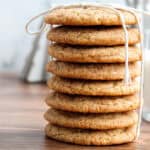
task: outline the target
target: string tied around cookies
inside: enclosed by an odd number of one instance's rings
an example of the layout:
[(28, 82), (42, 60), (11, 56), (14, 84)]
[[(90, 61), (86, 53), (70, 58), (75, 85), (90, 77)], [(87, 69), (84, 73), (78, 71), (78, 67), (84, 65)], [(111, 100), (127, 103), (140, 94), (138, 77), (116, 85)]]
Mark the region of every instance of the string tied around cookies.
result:
[[(138, 29), (141, 34), (142, 32), (142, 25), (141, 27), (139, 16), (138, 17), (137, 13), (146, 15), (150, 16), (150, 12), (144, 11), (145, 10), (140, 10), (133, 8), (129, 7), (125, 7), (114, 5), (102, 4), (104, 5), (99, 5), (95, 7), (98, 7), (107, 8), (112, 10), (117, 13), (120, 18), (120, 19), (124, 33), (125, 45), (124, 43), (125, 49), (125, 71), (124, 78), (124, 82), (128, 87), (128, 83), (129, 85), (131, 81), (129, 69), (128, 54), (128, 46), (129, 48), (128, 39), (128, 34), (127, 27), (125, 23), (125, 20), (124, 15), (118, 10), (123, 10), (127, 11), (131, 13), (136, 17)], [(29, 28), (30, 24), (39, 18), (42, 17), (47, 14), (54, 10), (54, 9), (61, 8), (61, 6), (53, 9), (47, 10), (35, 16), (26, 24), (25, 29), (28, 34), (33, 35), (37, 35), (41, 33), (48, 28), (45, 22), (43, 21), (41, 26), (39, 30), (40, 31), (34, 32), (30, 31)], [(143, 69), (144, 61), (142, 61), (141, 64), (141, 72), (142, 72), (140, 80), (140, 88), (139, 97), (141, 101), (141, 104), (139, 114), (139, 119), (137, 129), (137, 137), (139, 136), (140, 130), (141, 118), (142, 114), (143, 98), (143, 73), (144, 73)], [(140, 47), (142, 51), (143, 48), (143, 41), (141, 39)], [(142, 54), (143, 56), (143, 53)]]

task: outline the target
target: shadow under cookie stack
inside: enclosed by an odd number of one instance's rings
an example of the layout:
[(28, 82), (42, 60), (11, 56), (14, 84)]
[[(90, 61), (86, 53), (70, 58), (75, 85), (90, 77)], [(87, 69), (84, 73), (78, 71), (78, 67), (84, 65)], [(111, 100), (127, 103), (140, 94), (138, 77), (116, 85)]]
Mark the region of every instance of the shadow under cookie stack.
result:
[(128, 41), (129, 45), (128, 52), (129, 69), (131, 80), (127, 85), (124, 80), (125, 76), (125, 35), (119, 15), (111, 9), (92, 6), (68, 6), (62, 7), (53, 10), (45, 16), (45, 23), (53, 25), (61, 25), (53, 28), (48, 32), (47, 39), (54, 42), (48, 47), (48, 54), (56, 59), (49, 61), (45, 69), (55, 75), (48, 80), (48, 87), (52, 90), (46, 99), (47, 105), (51, 107), (49, 109), (44, 115), (45, 119), (49, 122), (45, 129), (46, 135), (51, 138), (61, 141), (84, 145), (109, 145), (126, 143), (134, 141), (136, 136), (136, 131), (138, 120), (138, 115), (136, 111), (139, 108), (140, 102), (138, 95), (140, 86), (136, 79), (141, 73), (140, 67), (137, 61), (141, 61), (142, 55), (141, 50), (134, 45), (140, 42), (140, 34), (137, 28), (129, 26), (137, 24), (136, 18), (131, 12), (118, 10), (124, 15), (125, 22), (128, 26)]

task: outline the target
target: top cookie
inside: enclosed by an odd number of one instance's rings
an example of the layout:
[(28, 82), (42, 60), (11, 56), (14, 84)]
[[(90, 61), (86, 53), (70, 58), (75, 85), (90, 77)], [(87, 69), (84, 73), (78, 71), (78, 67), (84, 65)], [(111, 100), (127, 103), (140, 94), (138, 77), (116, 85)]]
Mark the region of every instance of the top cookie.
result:
[[(120, 25), (122, 24), (118, 13), (108, 8), (104, 8), (97, 6), (79, 5), (73, 5), (75, 6), (70, 6), (60, 7), (53, 10), (45, 16), (45, 21), (47, 24), (70, 25), (91, 26), (89, 25), (105, 25), (109, 26), (114, 25)], [(125, 23), (128, 25), (132, 25), (137, 23), (136, 17), (131, 13), (127, 11), (119, 10), (118, 11), (122, 13), (125, 19)]]

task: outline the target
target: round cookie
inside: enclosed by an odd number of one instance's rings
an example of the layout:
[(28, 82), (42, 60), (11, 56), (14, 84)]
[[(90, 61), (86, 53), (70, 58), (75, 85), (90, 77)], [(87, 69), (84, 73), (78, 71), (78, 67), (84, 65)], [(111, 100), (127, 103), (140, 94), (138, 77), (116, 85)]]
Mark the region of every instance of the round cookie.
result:
[[(59, 60), (67, 62), (71, 62), (88, 63), (121, 63), (125, 62), (125, 50), (124, 46), (103, 47), (93, 46), (94, 47), (80, 46), (75, 46), (59, 44), (53, 44), (48, 47), (48, 53), (53, 57), (54, 57)], [(133, 62), (138, 61), (142, 59), (142, 52), (138, 47), (130, 46), (128, 50), (128, 58), (129, 62)]]
[(137, 95), (126, 96), (116, 97), (97, 97), (89, 96), (73, 95), (69, 95), (55, 92), (51, 92), (45, 100), (47, 105), (52, 107), (56, 109), (72, 112), (89, 113), (101, 113), (120, 112), (125, 112), (137, 109), (139, 107), (140, 103), (139, 99)]
[(60, 126), (73, 128), (88, 129), (106, 130), (107, 129), (116, 129), (128, 127), (134, 125), (136, 122), (137, 124), (138, 117), (137, 113), (133, 111), (120, 113), (116, 113), (98, 114), (87, 114), (67, 112), (54, 109), (51, 108), (44, 114), (44, 118), (49, 122), (52, 124)]
[[(71, 78), (78, 79), (99, 80), (117, 80), (124, 79), (125, 69), (125, 64), (88, 64), (70, 63), (58, 61), (51, 61), (46, 65), (46, 69), (47, 71), (52, 73), (61, 77)], [(129, 69), (131, 78), (136, 78), (134, 77), (140, 76), (141, 71), (140, 66), (138, 63), (130, 63), (129, 65)]]
[[(111, 46), (120, 45), (124, 45), (125, 43), (124, 31), (122, 27), (93, 27), (75, 27), (63, 26), (59, 26), (61, 27), (57, 27), (50, 30), (47, 35), (47, 39), (58, 43), (61, 43), (75, 45), (85, 45), (83, 46), (90, 45)], [(128, 40), (129, 45), (135, 44), (140, 42), (140, 35), (138, 29), (134, 28), (128, 28)]]
[(136, 80), (132, 80), (127, 86), (122, 80), (118, 81), (97, 81), (79, 80), (62, 78), (55, 76), (48, 80), (48, 86), (49, 88), (58, 92), (60, 92), (70, 94), (88, 95), (95, 96), (113, 96), (128, 95), (133, 94), (139, 91), (139, 84)]
[(120, 129), (104, 130), (105, 131), (95, 130), (78, 129), (66, 128), (57, 126), (50, 124), (48, 124), (45, 128), (45, 132), (47, 136), (53, 139), (54, 139), (65, 142), (70, 143), (78, 144), (83, 145), (111, 145), (127, 143), (132, 142), (135, 140), (136, 134), (136, 127), (134, 126), (127, 128)]
[[(107, 8), (98, 7), (98, 6), (79, 5), (75, 5), (73, 6), (68, 6), (56, 8), (48, 13), (45, 17), (45, 22), (49, 24), (69, 25), (87, 26), (94, 25), (109, 25), (107, 26), (116, 25), (120, 25), (122, 24), (118, 15), (118, 13), (114, 12), (114, 11)], [(137, 22), (136, 17), (131, 13), (127, 11), (123, 10), (117, 10), (121, 13), (122, 13), (125, 19), (125, 24), (129, 25), (136, 24)]]

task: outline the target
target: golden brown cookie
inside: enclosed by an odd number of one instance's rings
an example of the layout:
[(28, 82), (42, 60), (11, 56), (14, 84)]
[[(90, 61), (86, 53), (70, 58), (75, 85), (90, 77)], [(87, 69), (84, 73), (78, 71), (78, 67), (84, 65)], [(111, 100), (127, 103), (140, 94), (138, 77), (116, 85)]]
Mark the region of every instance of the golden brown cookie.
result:
[[(76, 45), (93, 45), (108, 46), (123, 45), (125, 44), (125, 40), (124, 31), (122, 28), (122, 27), (87, 27), (78, 27), (60, 26), (62, 27), (57, 27), (50, 30), (47, 35), (48, 40), (54, 41), (54, 42), (67, 44)], [(128, 30), (128, 34), (129, 44), (135, 44), (140, 42), (140, 35), (138, 29), (134, 28), (129, 28)]]
[[(109, 25), (107, 26), (114, 25), (120, 25), (122, 24), (119, 17), (118, 13), (111, 10), (107, 8), (98, 7), (98, 6), (79, 5), (73, 5), (75, 6), (70, 6), (60, 7), (55, 9), (48, 13), (45, 17), (45, 22), (49, 24), (75, 25), (87, 26), (92, 25)], [(125, 18), (125, 23), (129, 25), (137, 23), (136, 18), (133, 14), (127, 11), (119, 10), (117, 10), (121, 13), (122, 13)]]
[[(76, 79), (80, 79), (99, 80), (117, 80), (124, 79), (125, 73), (125, 65), (124, 63), (120, 64), (88, 64), (70, 63), (58, 61), (50, 61), (46, 66), (46, 70), (61, 77), (72, 78)], [(130, 63), (129, 65), (129, 69), (131, 78), (136, 78), (134, 77), (140, 76), (141, 71), (140, 66), (138, 63)]]
[(137, 95), (126, 96), (114, 97), (99, 97), (87, 96), (75, 95), (71, 95), (63, 94), (55, 92), (51, 92), (45, 100), (47, 105), (52, 107), (56, 109), (73, 112), (88, 113), (101, 113), (120, 112), (124, 112), (134, 110), (138, 108), (140, 104), (140, 103), (139, 99)]
[(45, 128), (45, 132), (47, 136), (53, 139), (54, 139), (65, 142), (70, 143), (78, 144), (83, 145), (111, 145), (127, 143), (132, 142), (135, 140), (136, 132), (136, 127), (134, 126), (127, 128), (120, 129), (104, 130), (105, 131), (95, 130), (78, 129), (66, 128), (57, 126), (50, 124), (48, 124)]
[(132, 81), (130, 84), (126, 85), (122, 80), (120, 81), (93, 81), (83, 80), (67, 79), (54, 76), (48, 80), (48, 87), (53, 90), (64, 93), (73, 94), (85, 95), (98, 96), (111, 96), (128, 95), (133, 94), (139, 91), (139, 84), (136, 80), (132, 80)]
[(50, 108), (44, 115), (45, 119), (52, 124), (60, 126), (73, 128), (88, 129), (96, 129), (100, 130), (113, 129), (123, 128), (131, 126), (137, 123), (138, 118), (137, 113), (133, 111), (120, 113), (116, 113), (98, 114), (86, 114), (67, 112), (54, 109)]
[[(105, 47), (100, 47), (96, 46), (92, 47), (80, 46), (75, 46), (59, 44), (53, 44), (49, 46), (48, 51), (49, 55), (56, 58), (56, 59), (67, 62), (71, 62), (90, 63), (120, 63), (125, 62), (125, 50), (124, 46)], [(130, 46), (128, 52), (129, 53), (128, 56), (129, 62), (133, 62), (138, 61), (142, 59), (142, 55), (141, 50), (137, 47)]]

